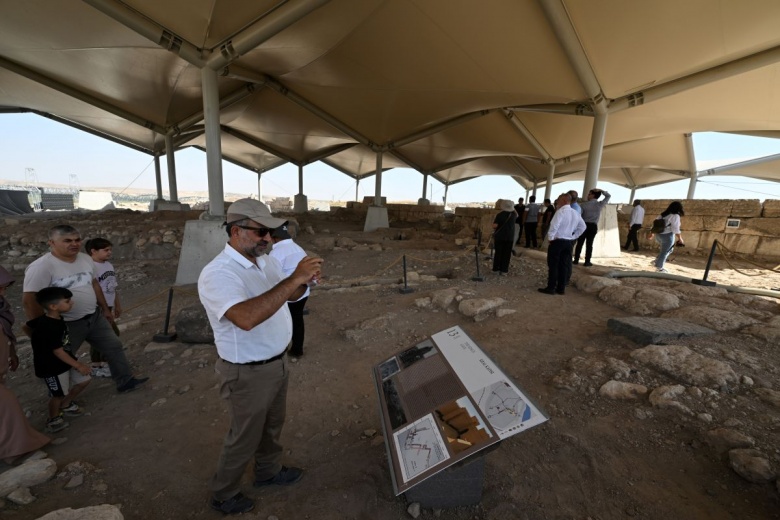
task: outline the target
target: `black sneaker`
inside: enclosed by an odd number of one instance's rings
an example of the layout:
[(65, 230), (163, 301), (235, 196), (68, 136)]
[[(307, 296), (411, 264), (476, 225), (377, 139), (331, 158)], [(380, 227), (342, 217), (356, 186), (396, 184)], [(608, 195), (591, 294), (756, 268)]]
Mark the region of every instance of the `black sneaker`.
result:
[(254, 501), (246, 497), (240, 492), (232, 498), (222, 501), (211, 498), (208, 505), (213, 509), (227, 515), (235, 515), (245, 513), (251, 511), (254, 507)]
[(300, 468), (282, 466), (281, 470), (276, 475), (269, 479), (265, 480), (255, 480), (254, 487), (262, 487), (272, 485), (279, 485), (284, 486), (294, 484), (301, 480), (304, 471)]
[(590, 261), (586, 261), (583, 265), (585, 267), (589, 267), (593, 265)]
[(538, 292), (551, 295), (555, 293), (556, 292), (552, 289), (546, 288), (540, 288), (539, 287)]
[(116, 388), (119, 393), (127, 393), (135, 390), (149, 379), (148, 377), (138, 378), (133, 377), (126, 383)]

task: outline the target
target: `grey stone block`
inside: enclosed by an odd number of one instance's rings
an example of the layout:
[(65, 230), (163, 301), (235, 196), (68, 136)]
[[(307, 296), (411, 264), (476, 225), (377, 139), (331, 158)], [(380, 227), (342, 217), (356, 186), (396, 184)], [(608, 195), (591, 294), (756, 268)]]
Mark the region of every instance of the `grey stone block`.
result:
[(484, 453), (479, 453), (427, 479), (405, 492), (406, 499), (409, 503), (418, 502), (422, 507), (436, 509), (472, 505), (478, 504), (481, 500), (484, 477), (485, 459)]
[(175, 320), (175, 327), (179, 341), (186, 343), (214, 343), (214, 337), (205, 309), (200, 304), (181, 309)]
[(608, 320), (607, 324), (608, 328), (617, 334), (624, 336), (642, 345), (657, 344), (662, 344), (685, 337), (706, 334), (711, 334), (715, 331), (706, 327), (675, 319), (647, 317), (629, 317), (627, 318), (613, 318)]

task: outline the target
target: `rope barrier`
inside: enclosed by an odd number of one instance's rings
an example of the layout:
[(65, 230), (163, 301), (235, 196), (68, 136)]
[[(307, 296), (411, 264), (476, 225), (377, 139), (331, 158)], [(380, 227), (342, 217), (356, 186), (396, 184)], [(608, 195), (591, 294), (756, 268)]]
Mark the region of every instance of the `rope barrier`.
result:
[(731, 250), (722, 245), (718, 240), (717, 245), (723, 257), (731, 268), (737, 272), (746, 276), (753, 277), (764, 276), (763, 272), (754, 274), (744, 272), (732, 264), (726, 253), (727, 252), (740, 260), (755, 266), (760, 269), (770, 271), (774, 273), (780, 273), (780, 271), (776, 268), (768, 268), (750, 260)]

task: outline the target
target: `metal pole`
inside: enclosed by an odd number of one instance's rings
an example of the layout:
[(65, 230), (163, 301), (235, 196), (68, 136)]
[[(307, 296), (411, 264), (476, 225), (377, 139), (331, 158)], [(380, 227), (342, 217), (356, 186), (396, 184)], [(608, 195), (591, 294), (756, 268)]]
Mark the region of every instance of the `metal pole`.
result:
[(157, 200), (164, 200), (163, 197), (162, 187), (161, 174), (160, 158), (159, 153), (155, 152), (154, 156), (155, 174), (156, 185), (157, 195)]
[(262, 202), (262, 184), (261, 179), (262, 173), (258, 172), (257, 175), (257, 180), (258, 196), (258, 200)]
[(176, 337), (176, 333), (169, 333), (168, 331), (172, 306), (174, 287), (170, 286), (168, 294), (168, 299), (163, 332), (159, 334), (155, 334), (153, 337), (153, 341), (159, 343), (165, 343), (173, 341)]
[(697, 173), (697, 169), (692, 137), (692, 133), (686, 133), (685, 136), (686, 147), (688, 154), (688, 163), (690, 174), (690, 180), (687, 195), (687, 199), (693, 199), (694, 197), (698, 174)]
[(547, 199), (551, 199), (553, 180), (554, 182), (555, 167), (555, 163), (551, 161), (548, 164), (548, 172), (545, 189), (545, 193), (544, 198)]
[(298, 168), (298, 179), (299, 189), (298, 193), (299, 195), (303, 195), (304, 191), (303, 190), (303, 165), (299, 165)]
[(532, 193), (535, 198), (537, 195), (538, 182), (536, 180), (533, 185), (533, 191)]
[(714, 257), (718, 241), (714, 239), (705, 269), (704, 274), (702, 280), (690, 280), (693, 284), (705, 286), (715, 286), (716, 283), (707, 280), (708, 276)]
[(169, 192), (169, 197), (171, 202), (178, 202), (176, 174), (173, 139), (173, 134), (166, 134), (165, 137), (166, 155), (168, 172)]
[(448, 187), (450, 186), (447, 184), (445, 184), (445, 188), (443, 200), (444, 207), (446, 207), (447, 203)]
[(209, 195), (209, 215), (217, 219), (224, 217), (225, 213), (224, 192), (221, 157), (221, 133), (219, 117), (219, 94), (217, 82), (217, 73), (212, 69), (206, 67), (201, 70), (205, 127), (206, 133), (207, 168)]
[(427, 197), (427, 185), (428, 173), (424, 173), (423, 176), (423, 184), (422, 199), (426, 199)]
[(607, 112), (601, 113), (597, 112), (594, 117), (594, 121), (589, 152), (585, 178), (582, 194), (584, 198), (589, 191), (597, 186), (603, 147), (606, 130), (607, 118)]
[(355, 202), (358, 202), (359, 198), (359, 186), (360, 178), (356, 179), (355, 188)]
[(382, 162), (383, 152), (377, 152), (376, 156), (375, 191), (374, 206), (378, 207), (382, 207), (381, 200), (381, 186), (382, 166)]
[(631, 189), (630, 196), (629, 205), (633, 204), (635, 196), (636, 187), (632, 187)]
[(403, 255), (403, 273), (404, 287), (400, 289), (400, 293), (405, 294), (407, 294), (413, 292), (413, 289), (412, 289), (408, 287), (407, 278), (407, 266), (406, 257), (407, 256)]

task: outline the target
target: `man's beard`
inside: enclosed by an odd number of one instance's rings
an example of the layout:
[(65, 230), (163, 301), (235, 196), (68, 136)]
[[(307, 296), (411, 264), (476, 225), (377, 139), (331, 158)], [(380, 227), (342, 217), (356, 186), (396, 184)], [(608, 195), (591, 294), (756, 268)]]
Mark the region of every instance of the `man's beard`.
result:
[(244, 253), (252, 257), (258, 257), (266, 253), (267, 247), (269, 243), (265, 241), (261, 241), (261, 242), (250, 247), (244, 248)]

